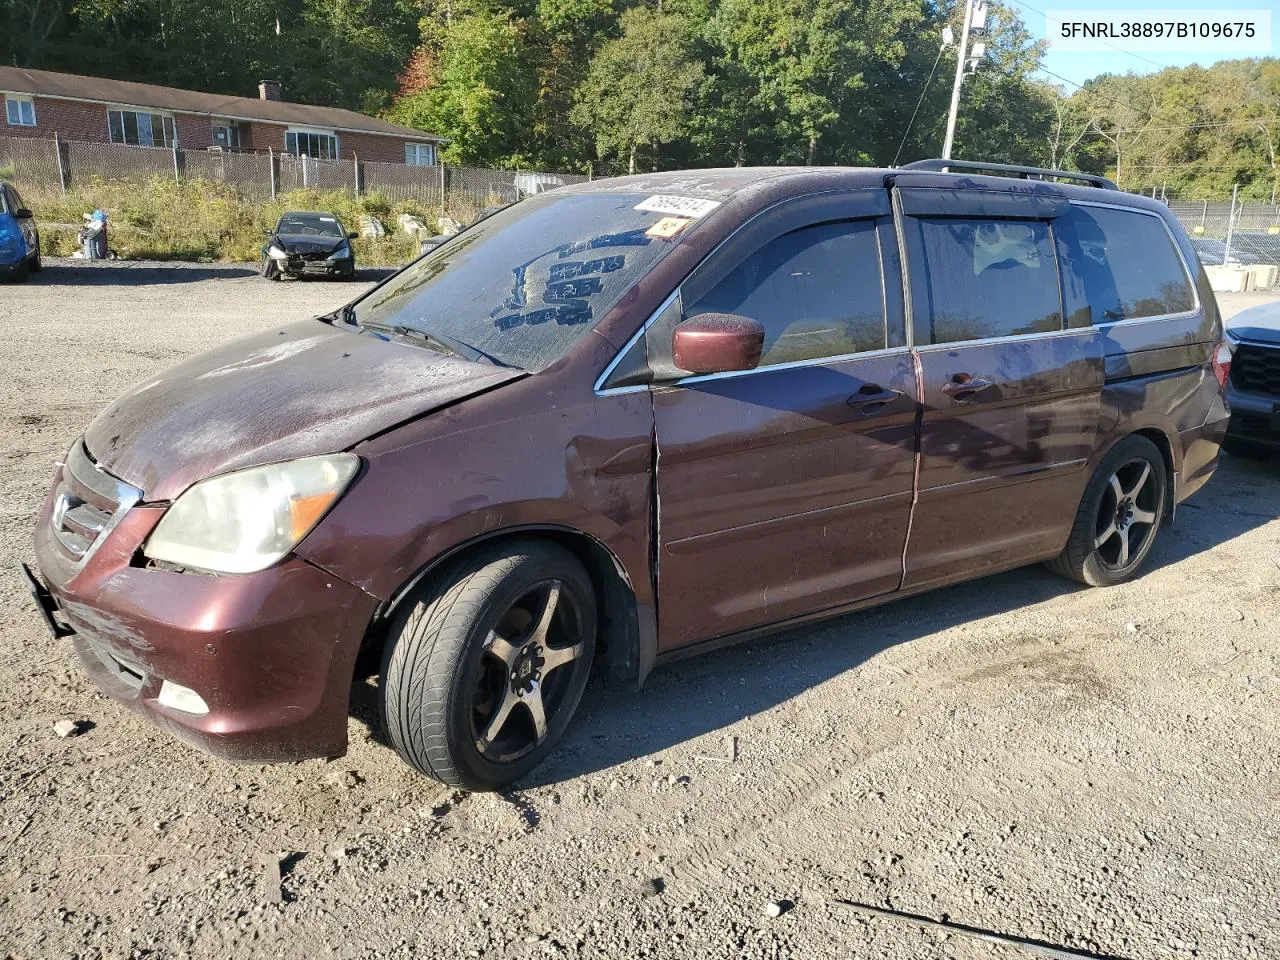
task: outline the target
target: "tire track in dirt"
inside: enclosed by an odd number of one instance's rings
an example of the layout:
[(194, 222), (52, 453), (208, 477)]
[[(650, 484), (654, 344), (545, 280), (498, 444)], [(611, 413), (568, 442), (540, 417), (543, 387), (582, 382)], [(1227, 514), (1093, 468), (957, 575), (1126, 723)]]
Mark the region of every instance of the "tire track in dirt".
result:
[(831, 751), (824, 745), (821, 755), (809, 754), (789, 763), (780, 770), (773, 784), (745, 815), (731, 819), (722, 819), (686, 842), (684, 850), (674, 853), (669, 859), (670, 885), (673, 891), (683, 894), (710, 884), (723, 875), (725, 862), (751, 851), (766, 830), (776, 831), (779, 825), (794, 820), (817, 802), (846, 786), (859, 775), (868, 760), (906, 742), (908, 724), (903, 718), (884, 716), (873, 734), (853, 737)]

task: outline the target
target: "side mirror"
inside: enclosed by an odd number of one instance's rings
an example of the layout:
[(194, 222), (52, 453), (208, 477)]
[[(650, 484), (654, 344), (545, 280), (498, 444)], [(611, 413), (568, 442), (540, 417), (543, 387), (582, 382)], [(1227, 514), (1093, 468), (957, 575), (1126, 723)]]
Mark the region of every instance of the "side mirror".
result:
[(347, 232), (345, 235), (348, 240), (353, 240), (358, 238), (359, 234), (356, 232)]
[(34, 214), (29, 208), (21, 208), (15, 211), (14, 215), (16, 219), (34, 219)]
[(269, 237), (274, 235), (275, 232), (273, 228), (265, 228), (263, 231), (264, 235)]
[(740, 315), (717, 313), (709, 313), (696, 316), (679, 324), (675, 329), (672, 342), (672, 359), (675, 366), (695, 374), (706, 374), (753, 369), (758, 365), (762, 352), (765, 335), (764, 327), (756, 320)]

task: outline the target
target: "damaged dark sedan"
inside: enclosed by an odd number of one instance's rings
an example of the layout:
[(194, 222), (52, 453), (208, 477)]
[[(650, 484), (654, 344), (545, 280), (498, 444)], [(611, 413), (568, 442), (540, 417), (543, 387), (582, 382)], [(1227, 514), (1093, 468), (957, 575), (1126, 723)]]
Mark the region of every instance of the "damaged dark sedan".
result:
[(354, 251), (350, 243), (358, 234), (345, 230), (340, 220), (334, 215), (322, 212), (296, 211), (284, 213), (273, 230), (268, 231), (269, 241), (261, 248), (264, 256), (261, 274), (265, 279), (278, 280), (285, 276), (294, 277), (312, 276), (354, 279), (356, 266)]

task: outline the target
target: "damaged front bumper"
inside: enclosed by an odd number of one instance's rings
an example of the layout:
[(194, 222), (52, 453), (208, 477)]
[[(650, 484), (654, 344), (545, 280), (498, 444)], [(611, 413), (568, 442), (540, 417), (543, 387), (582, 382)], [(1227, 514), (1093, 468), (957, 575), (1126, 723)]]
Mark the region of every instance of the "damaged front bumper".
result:
[(81, 558), (67, 548), (63, 517), (69, 479), (61, 466), (35, 532), (36, 559), (42, 579), (23, 565), (30, 591), (55, 637), (68, 637), (95, 685), (174, 735), (214, 755), (238, 762), (270, 762), (339, 756), (345, 752), (349, 696), (355, 659), (378, 601), (363, 591), (294, 556), (258, 574), (217, 576), (158, 569), (141, 556), (141, 546), (165, 510), (144, 504), (124, 508)]

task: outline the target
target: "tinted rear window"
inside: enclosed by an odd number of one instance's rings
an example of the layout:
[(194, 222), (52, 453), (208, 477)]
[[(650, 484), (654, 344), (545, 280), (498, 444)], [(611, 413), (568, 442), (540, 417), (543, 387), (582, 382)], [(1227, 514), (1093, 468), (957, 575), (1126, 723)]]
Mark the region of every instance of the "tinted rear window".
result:
[(537, 372), (560, 358), (631, 289), (696, 221), (673, 214), (634, 209), (648, 198), (643, 195), (594, 194), (566, 195), (552, 192), (522, 201), (489, 216), (414, 263), (353, 306), (357, 323), (407, 327), (431, 334), (441, 334), (478, 349), (505, 364)]
[(924, 261), (922, 272), (925, 309), (915, 320), (917, 342), (936, 344), (1053, 331), (1063, 328), (1057, 268), (1048, 226), (1044, 222), (1021, 220), (918, 218)]
[(1070, 211), (1054, 221), (1071, 308), (1071, 327), (1188, 312), (1195, 308), (1194, 294), (1184, 264), (1163, 221), (1158, 216), (1123, 210), (1072, 204)]

